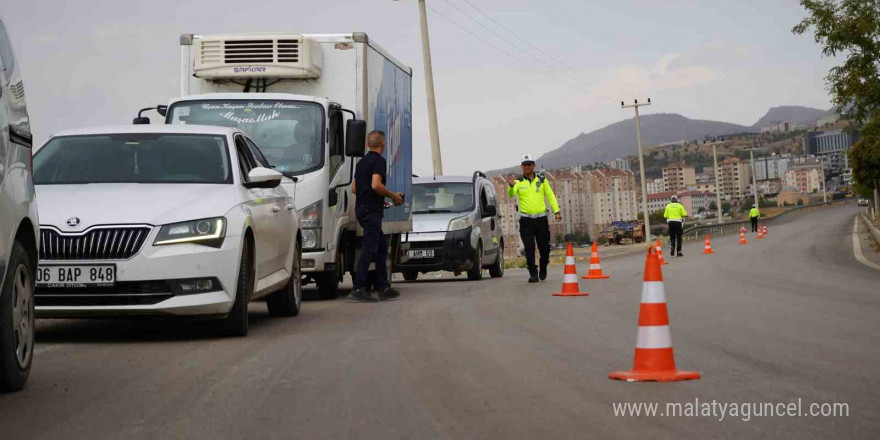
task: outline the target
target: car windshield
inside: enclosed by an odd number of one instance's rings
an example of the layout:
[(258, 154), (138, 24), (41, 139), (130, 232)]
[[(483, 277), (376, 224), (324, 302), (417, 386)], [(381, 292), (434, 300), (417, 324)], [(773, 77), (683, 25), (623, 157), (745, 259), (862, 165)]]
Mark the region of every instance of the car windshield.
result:
[(35, 184), (135, 183), (200, 183), (219, 184), (233, 182), (225, 136), (207, 135), (140, 133), (128, 134), (104, 134), (57, 137), (52, 139), (36, 153), (33, 160)]
[(323, 165), (323, 108), (318, 104), (299, 101), (253, 100), (225, 100), (176, 102), (169, 110), (167, 122), (173, 124), (209, 125), (234, 127), (244, 132), (253, 140), (276, 170), (290, 176), (304, 173), (319, 168)]
[(465, 212), (473, 210), (474, 205), (473, 186), (471, 183), (451, 183), (431, 182), (431, 183), (412, 184), (413, 214), (438, 213), (450, 213)]

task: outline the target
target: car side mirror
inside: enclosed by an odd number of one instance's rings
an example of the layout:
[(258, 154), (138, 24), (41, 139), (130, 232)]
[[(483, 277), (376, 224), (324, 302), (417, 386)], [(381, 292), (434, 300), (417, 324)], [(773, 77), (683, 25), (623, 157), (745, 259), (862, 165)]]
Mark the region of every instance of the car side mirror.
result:
[(346, 156), (353, 157), (362, 157), (365, 155), (366, 141), (366, 123), (364, 120), (352, 119), (347, 121), (346, 129), (345, 150)]
[(277, 171), (262, 167), (254, 167), (248, 174), (248, 181), (243, 185), (248, 188), (274, 188), (280, 185), (283, 177), (283, 174)]
[(147, 125), (151, 124), (150, 118), (148, 117), (138, 117), (134, 118), (132, 123), (135, 125)]
[(483, 217), (493, 217), (497, 215), (497, 209), (495, 205), (487, 205), (484, 209)]

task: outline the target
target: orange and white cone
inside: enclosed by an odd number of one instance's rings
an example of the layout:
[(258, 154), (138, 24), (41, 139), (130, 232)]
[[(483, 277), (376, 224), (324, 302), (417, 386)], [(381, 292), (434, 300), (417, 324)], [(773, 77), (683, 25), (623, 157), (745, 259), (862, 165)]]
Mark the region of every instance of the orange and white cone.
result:
[(600, 265), (600, 259), (598, 255), (597, 245), (593, 241), (592, 245), (589, 271), (587, 276), (583, 276), (582, 279), (606, 279), (611, 277), (607, 275), (603, 275)]
[(758, 227), (758, 234), (757, 239), (762, 239), (764, 238), (763, 233), (763, 229), (762, 227)]
[(631, 382), (640, 381), (677, 381), (701, 378), (700, 372), (680, 371), (676, 369), (673, 350), (663, 281), (658, 256), (649, 249), (646, 261), (644, 274), (633, 370), (613, 372), (609, 374), (609, 378)]
[(745, 232), (744, 228), (741, 228), (740, 231), (740, 239), (739, 244), (743, 245), (747, 244), (746, 235), (745, 237)]
[(765, 238), (768, 234), (768, 229), (765, 224), (763, 227), (763, 234)]
[(704, 251), (701, 253), (706, 254), (710, 254), (714, 253), (714, 252), (711, 247), (710, 238), (709, 234), (706, 235)]
[(570, 241), (567, 246), (567, 250), (564, 271), (564, 276), (562, 288), (562, 291), (558, 293), (553, 293), (553, 296), (586, 296), (589, 294), (585, 292), (580, 292), (573, 249)]
[(659, 264), (664, 265), (670, 264), (663, 259), (662, 246), (660, 241), (659, 238), (656, 242), (656, 253), (659, 260)]

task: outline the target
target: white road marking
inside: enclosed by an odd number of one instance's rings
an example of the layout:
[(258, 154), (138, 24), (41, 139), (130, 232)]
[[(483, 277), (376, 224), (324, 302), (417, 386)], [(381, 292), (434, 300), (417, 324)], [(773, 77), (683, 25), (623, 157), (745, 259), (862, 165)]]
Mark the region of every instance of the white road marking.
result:
[(854, 255), (857, 260), (865, 265), (874, 269), (880, 271), (880, 266), (874, 263), (867, 260), (861, 250), (861, 246), (859, 240), (858, 233), (859, 221), (858, 214), (855, 218), (853, 237), (853, 241)]

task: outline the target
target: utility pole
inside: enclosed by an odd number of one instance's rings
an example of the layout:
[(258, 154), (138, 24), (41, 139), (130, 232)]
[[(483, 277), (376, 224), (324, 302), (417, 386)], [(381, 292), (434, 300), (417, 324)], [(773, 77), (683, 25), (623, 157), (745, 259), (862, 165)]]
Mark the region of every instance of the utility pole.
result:
[(443, 175), (437, 116), (436, 107), (434, 85), (430, 49), (425, 0), (418, 0), (420, 15), (420, 20), (423, 60), (425, 72), (425, 82), (429, 123), (430, 138), (432, 151), (432, 159), (434, 175), (439, 176)]
[(647, 192), (643, 154), (642, 142), (640, 130), (640, 124), (639, 107), (652, 105), (649, 97), (647, 103), (639, 104), (637, 98), (632, 105), (627, 105), (621, 100), (621, 108), (634, 108), (635, 112), (637, 133), (638, 159), (639, 158), (640, 173), (642, 197), (642, 207), (645, 229), (645, 242), (650, 246), (651, 233), (647, 200), (648, 195)]
[[(721, 179), (719, 175), (717, 160), (716, 145), (718, 141), (713, 138), (711, 142), (713, 151), (713, 157), (714, 171), (716, 186), (716, 197), (717, 219), (717, 223), (722, 223), (722, 219), (721, 192)], [(723, 143), (723, 138), (719, 140)]]
[(752, 181), (754, 200), (754, 205), (756, 208), (759, 207), (757, 190), (756, 177), (756, 168), (753, 153), (754, 149), (750, 149), (751, 169), (752, 177)]

